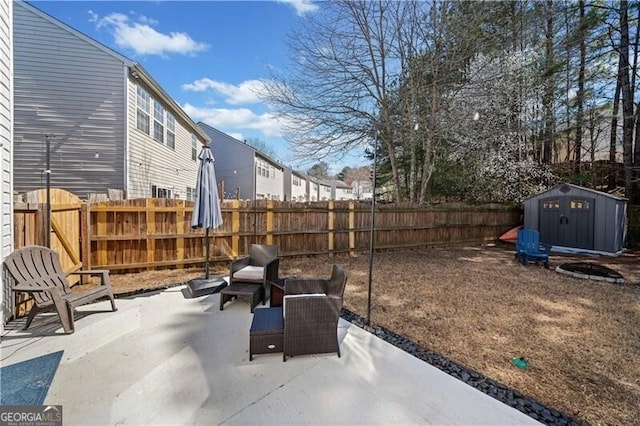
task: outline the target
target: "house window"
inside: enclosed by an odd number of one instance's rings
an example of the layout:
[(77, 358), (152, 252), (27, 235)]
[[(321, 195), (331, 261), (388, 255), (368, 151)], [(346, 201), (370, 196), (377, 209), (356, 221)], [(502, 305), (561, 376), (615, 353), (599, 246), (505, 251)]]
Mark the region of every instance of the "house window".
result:
[(195, 188), (191, 187), (187, 187), (186, 190), (186, 199), (189, 201), (194, 201), (195, 199)]
[(154, 126), (153, 137), (160, 142), (164, 143), (164, 115), (165, 111), (163, 106), (156, 100), (154, 100)]
[(136, 125), (137, 129), (143, 132), (148, 135), (150, 131), (150, 99), (149, 95), (142, 87), (138, 85), (137, 88), (137, 120)]
[(151, 188), (151, 192), (152, 198), (172, 198), (172, 193), (171, 189), (160, 187), (152, 184)]
[(559, 209), (560, 207), (560, 203), (558, 199), (554, 199), (550, 200), (545, 200), (543, 203), (543, 209)]
[(169, 148), (174, 149), (175, 149), (175, 117), (171, 114), (167, 112), (166, 116), (167, 138), (166, 143)]
[(196, 161), (198, 153), (197, 152), (197, 145), (198, 141), (196, 136), (193, 133), (192, 136), (192, 149), (191, 156), (193, 161)]

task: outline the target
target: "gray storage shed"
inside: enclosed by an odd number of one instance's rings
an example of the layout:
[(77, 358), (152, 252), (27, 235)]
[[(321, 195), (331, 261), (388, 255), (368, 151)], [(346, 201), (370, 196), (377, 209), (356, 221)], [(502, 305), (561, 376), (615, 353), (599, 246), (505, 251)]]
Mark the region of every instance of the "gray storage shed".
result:
[(583, 251), (616, 254), (621, 252), (626, 242), (627, 222), (627, 199), (571, 184), (563, 184), (529, 198), (524, 203), (524, 227), (539, 230), (541, 242), (555, 246), (552, 250)]

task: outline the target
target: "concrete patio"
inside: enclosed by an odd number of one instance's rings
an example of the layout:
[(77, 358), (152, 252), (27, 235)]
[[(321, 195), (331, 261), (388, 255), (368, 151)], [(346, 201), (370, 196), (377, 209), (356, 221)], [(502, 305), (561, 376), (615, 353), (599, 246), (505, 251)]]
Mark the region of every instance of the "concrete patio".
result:
[(64, 425), (303, 424), (489, 424), (493, 425), (538, 424), (535, 420), (471, 387), (342, 319), (339, 326), (342, 358), (334, 354), (292, 357), (283, 364), (281, 354), (257, 355), (249, 362), (249, 329), (252, 318), (247, 302), (241, 300), (228, 303), (223, 312), (218, 309), (218, 294), (191, 299), (183, 286), (116, 300), (118, 312), (109, 312), (108, 301), (80, 307), (76, 315), (76, 333), (65, 336), (55, 314), (39, 314), (28, 331), (21, 331), (24, 319), (7, 324), (0, 345), (3, 366), (62, 350), (63, 356), (44, 403), (62, 405)]

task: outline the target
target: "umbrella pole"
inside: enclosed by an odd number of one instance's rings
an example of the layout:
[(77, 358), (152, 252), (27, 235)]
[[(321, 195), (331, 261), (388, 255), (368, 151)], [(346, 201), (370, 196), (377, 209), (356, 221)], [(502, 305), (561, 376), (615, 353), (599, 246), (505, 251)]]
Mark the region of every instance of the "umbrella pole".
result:
[(206, 228), (205, 233), (206, 256), (205, 267), (205, 279), (209, 280), (209, 257), (210, 253), (209, 240), (209, 228)]

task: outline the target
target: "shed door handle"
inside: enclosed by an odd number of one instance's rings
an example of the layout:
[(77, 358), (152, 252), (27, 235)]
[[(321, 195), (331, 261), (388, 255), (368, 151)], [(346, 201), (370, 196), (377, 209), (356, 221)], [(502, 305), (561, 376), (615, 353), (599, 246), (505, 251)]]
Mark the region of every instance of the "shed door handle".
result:
[(569, 218), (565, 216), (561, 216), (560, 219), (560, 224), (568, 224), (569, 220)]

